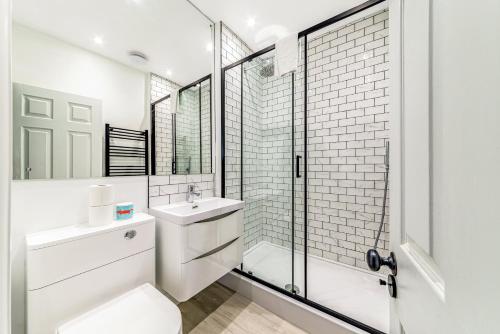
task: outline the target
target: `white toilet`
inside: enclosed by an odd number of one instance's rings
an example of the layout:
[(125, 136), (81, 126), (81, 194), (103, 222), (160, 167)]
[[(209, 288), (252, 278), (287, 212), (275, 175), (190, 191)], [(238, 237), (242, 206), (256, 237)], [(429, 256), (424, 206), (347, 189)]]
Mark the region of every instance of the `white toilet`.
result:
[(154, 334), (182, 334), (182, 319), (178, 307), (154, 287), (155, 279), (155, 221), (153, 217), (140, 213), (131, 219), (100, 227), (72, 226), (28, 235), (26, 239), (27, 245), (26, 275), (27, 293), (27, 334), (115, 334), (143, 333)]

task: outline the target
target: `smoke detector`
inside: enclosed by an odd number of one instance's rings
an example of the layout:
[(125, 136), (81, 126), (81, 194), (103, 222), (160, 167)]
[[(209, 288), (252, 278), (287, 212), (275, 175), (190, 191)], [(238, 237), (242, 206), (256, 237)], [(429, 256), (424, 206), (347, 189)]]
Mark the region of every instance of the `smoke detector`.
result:
[(139, 64), (143, 64), (147, 63), (148, 59), (148, 57), (143, 53), (139, 51), (129, 51), (128, 54), (130, 58), (134, 63)]

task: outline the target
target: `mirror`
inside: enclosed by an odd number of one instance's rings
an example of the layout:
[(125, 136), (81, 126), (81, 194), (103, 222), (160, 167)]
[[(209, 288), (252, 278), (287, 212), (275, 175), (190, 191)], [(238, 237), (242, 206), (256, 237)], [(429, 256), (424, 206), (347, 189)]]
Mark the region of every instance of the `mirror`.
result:
[[(213, 61), (213, 24), (186, 0), (76, 0), (72, 1), (54, 0), (13, 0), (12, 50), (13, 108), (13, 179), (59, 179), (110, 176), (145, 175), (153, 171), (155, 160), (177, 162), (180, 168), (159, 170), (163, 173), (211, 173), (212, 155), (212, 89), (211, 76)], [(152, 102), (164, 98), (163, 105), (169, 104), (169, 94), (177, 96), (176, 111), (166, 107), (162, 116), (152, 120)]]
[[(212, 98), (212, 78), (210, 74), (180, 89), (176, 94), (176, 98), (170, 95), (165, 98), (152, 103), (152, 116), (155, 130), (154, 135), (157, 140), (152, 142), (152, 153), (157, 158), (152, 160), (152, 171), (154, 175), (161, 175), (178, 174), (182, 175), (191, 174), (207, 174), (212, 173), (212, 133), (213, 127)], [(166, 124), (167, 128), (166, 134), (172, 132), (172, 136), (166, 136), (162, 129)], [(170, 112), (175, 108), (175, 113)]]

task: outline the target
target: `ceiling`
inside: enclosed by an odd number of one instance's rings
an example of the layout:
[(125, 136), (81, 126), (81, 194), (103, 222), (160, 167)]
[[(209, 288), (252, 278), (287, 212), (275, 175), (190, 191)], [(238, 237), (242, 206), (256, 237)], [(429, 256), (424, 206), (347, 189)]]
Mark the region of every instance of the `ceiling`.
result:
[[(97, 53), (146, 72), (152, 72), (167, 78), (182, 85), (195, 81), (211, 72), (212, 52), (207, 51), (207, 44), (211, 43), (212, 37), (209, 20), (202, 15), (185, 0), (18, 0), (13, 0), (13, 17), (15, 22), (45, 33), (72, 44)], [(144, 64), (139, 64), (130, 59), (128, 52), (132, 50), (136, 50), (145, 54), (150, 59)], [(93, 40), (97, 36), (102, 38), (102, 45), (98, 44)]]
[[(233, 30), (255, 51), (275, 43), (277, 39), (284, 37), (289, 34), (299, 32), (364, 2), (367, 0), (209, 0), (190, 0), (214, 21), (222, 21)], [(251, 18), (256, 21), (254, 27), (249, 27), (247, 22)]]

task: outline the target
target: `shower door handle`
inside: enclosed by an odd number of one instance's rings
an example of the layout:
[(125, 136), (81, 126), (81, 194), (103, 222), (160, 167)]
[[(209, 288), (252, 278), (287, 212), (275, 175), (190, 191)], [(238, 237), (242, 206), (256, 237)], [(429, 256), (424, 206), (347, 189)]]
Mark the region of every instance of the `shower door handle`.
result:
[(297, 155), (296, 158), (296, 178), (301, 178), (300, 171), (299, 166), (300, 168), (300, 159), (303, 158), (299, 155)]

